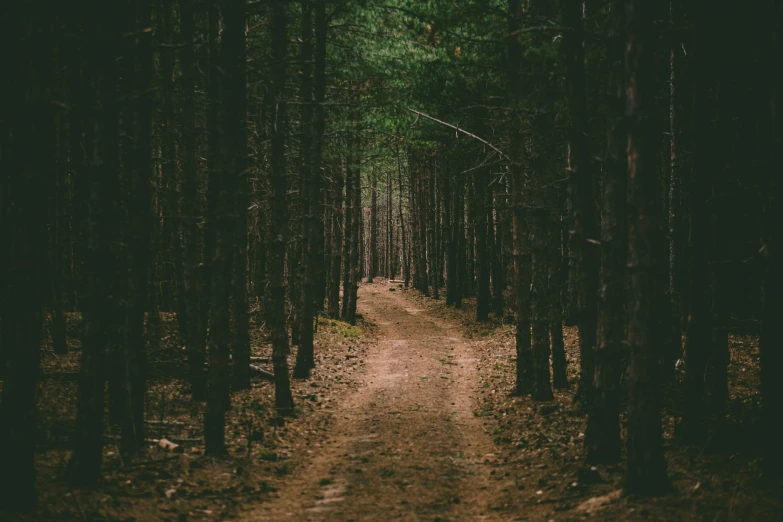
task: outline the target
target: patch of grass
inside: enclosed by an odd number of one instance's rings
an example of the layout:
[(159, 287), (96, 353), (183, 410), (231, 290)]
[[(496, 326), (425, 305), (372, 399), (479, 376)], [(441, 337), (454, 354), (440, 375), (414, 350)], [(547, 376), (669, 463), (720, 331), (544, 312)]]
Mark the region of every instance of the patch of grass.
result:
[(279, 475), (287, 475), (291, 473), (291, 471), (290, 467), (288, 463), (284, 463), (275, 467), (275, 473)]
[(334, 483), (334, 480), (330, 478), (324, 478), (319, 481), (319, 485), (322, 487), (328, 486)]
[(347, 338), (357, 339), (361, 337), (362, 332), (360, 328), (350, 325), (346, 323), (343, 323), (344, 326), (339, 329), (338, 332), (341, 335)]

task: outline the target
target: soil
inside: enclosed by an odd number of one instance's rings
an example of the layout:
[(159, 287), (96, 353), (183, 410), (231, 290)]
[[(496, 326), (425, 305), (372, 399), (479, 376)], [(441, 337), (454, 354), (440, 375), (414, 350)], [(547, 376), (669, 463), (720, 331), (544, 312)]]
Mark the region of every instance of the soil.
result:
[[(583, 449), (585, 414), (574, 402), (574, 387), (579, 367), (576, 329), (564, 328), (571, 389), (555, 391), (555, 400), (543, 403), (512, 396), (515, 362), (513, 326), (498, 318), (477, 324), (471, 299), (460, 310), (391, 283), (379, 280), (359, 288), (358, 325), (320, 318), (316, 344), (316, 367), (310, 379), (292, 381), (297, 412), (283, 421), (274, 416), (272, 383), (256, 380), (252, 389), (233, 393), (227, 428), (228, 455), (218, 458), (203, 456), (202, 405), (189, 402), (182, 349), (176, 338), (176, 317), (164, 316), (162, 348), (151, 353), (147, 416), (149, 448), (133, 462), (120, 459), (115, 428), (107, 420), (103, 478), (97, 488), (73, 489), (63, 479), (74, 422), (78, 359), (78, 316), (69, 316), (69, 355), (55, 356), (48, 345), (43, 354), (44, 379), (39, 387), (39, 510), (23, 516), (0, 513), (0, 520), (59, 521), (187, 522), (196, 520), (289, 521), (369, 521), (392, 520), (461, 521), (694, 520), (714, 522), (783, 520), (782, 483), (762, 480), (758, 447), (758, 344), (754, 335), (731, 335), (730, 407), (723, 425), (702, 447), (685, 447), (676, 440), (680, 400), (675, 394), (665, 397), (663, 414), (664, 442), (673, 493), (653, 499), (622, 495), (623, 463), (606, 467), (585, 467)], [(270, 350), (262, 324), (252, 323), (253, 363), (268, 365)], [(181, 445), (182, 453), (172, 453), (157, 447), (162, 437)]]
[(360, 387), (336, 407), (338, 418), (332, 429), (329, 442), (318, 451), (318, 457), (279, 492), (279, 496), (246, 516), (245, 520), (321, 520), (328, 521), (391, 520), (507, 520), (496, 511), (500, 490), (514, 486), (495, 477), (495, 457), (490, 436), (478, 415), (477, 391), (479, 380), (476, 348), (465, 342), (459, 328), (451, 322), (436, 317), (406, 298), (396, 286), (380, 283), (360, 287), (358, 311), (376, 327), (377, 347), (368, 354)]

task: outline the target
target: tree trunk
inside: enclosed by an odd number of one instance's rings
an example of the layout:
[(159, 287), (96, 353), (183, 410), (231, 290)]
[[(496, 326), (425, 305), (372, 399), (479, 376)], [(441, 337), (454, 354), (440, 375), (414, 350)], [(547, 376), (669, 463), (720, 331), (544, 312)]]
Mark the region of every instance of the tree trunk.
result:
[(369, 261), (369, 272), (367, 278), (367, 283), (373, 283), (378, 271), (378, 219), (377, 182), (377, 176), (374, 169), (370, 173), (371, 181), (371, 197), (370, 220), (369, 226), (370, 230)]
[(427, 211), (426, 217), (427, 221), (427, 267), (430, 285), (433, 299), (439, 299), (439, 273), (442, 269), (438, 262), (437, 243), (437, 223), (435, 218), (436, 212), (436, 200), (435, 195), (436, 187), (435, 180), (437, 167), (435, 161), (431, 160), (428, 164), (425, 191), (426, 202), (425, 204)]
[(348, 320), (348, 315), (352, 265), (352, 256), (354, 216), (353, 205), (354, 201), (353, 196), (353, 184), (359, 181), (354, 179), (355, 160), (354, 156), (355, 148), (349, 139), (348, 152), (348, 159), (345, 172), (345, 196), (343, 234), (344, 239), (343, 258), (343, 292), (342, 311), (341, 316), (344, 322)]
[(490, 286), (490, 259), (489, 244), (487, 236), (487, 217), (486, 202), (487, 198), (488, 172), (481, 168), (474, 176), (475, 231), (476, 235), (477, 279), (476, 321), (488, 321), (489, 312)]
[[(552, 400), (553, 396), (551, 384), (550, 361), (551, 354), (549, 321), (550, 311), (548, 280), (549, 272), (547, 247), (548, 249), (546, 216), (543, 210), (537, 210), (532, 236), (532, 284), (530, 300), (532, 332), (532, 345), (534, 376), (532, 394), (533, 400), (540, 401)], [(541, 198), (537, 205), (541, 206)]]
[[(351, 198), (351, 215), (346, 215), (346, 219), (351, 219), (349, 270), (348, 277), (349, 281), (347, 298), (344, 296), (348, 303), (344, 320), (350, 324), (355, 324), (356, 318), (358, 284), (360, 280), (360, 251), (363, 246), (360, 234), (362, 228), (361, 183), (360, 150), (360, 139), (358, 124), (359, 112), (355, 112), (355, 136), (352, 145), (354, 149), (352, 154), (354, 161), (353, 180), (351, 193), (345, 195)], [(358, 106), (359, 97), (357, 90), (355, 97), (355, 102)]]
[[(398, 211), (400, 223), (401, 242), (403, 262), (403, 276), (405, 289), (409, 286), (410, 278), (410, 257), (407, 253), (406, 225), (404, 218), (402, 202), (403, 198), (403, 181), (401, 160), (399, 148), (397, 152), (398, 178), (398, 185), (399, 189), (398, 198)], [(410, 216), (411, 209), (409, 205), (409, 214)]]
[(476, 279), (476, 237), (475, 233), (476, 227), (475, 216), (476, 218), (475, 203), (475, 192), (473, 179), (469, 178), (466, 183), (468, 192), (467, 203), (467, 219), (466, 242), (466, 272), (464, 294), (467, 298), (475, 295)]
[(596, 213), (593, 195), (593, 177), (589, 152), (586, 89), (585, 83), (583, 33), (580, 6), (578, 14), (573, 12), (576, 7), (571, 6), (565, 10), (570, 14), (568, 22), (572, 29), (566, 33), (564, 42), (566, 58), (567, 80), (567, 101), (569, 117), (569, 137), (571, 166), (570, 175), (570, 197), (573, 208), (572, 252), (576, 265), (578, 323), (581, 371), (578, 395), (585, 407), (591, 404), (596, 336), (596, 305), (598, 286), (598, 252), (595, 245), (590, 243), (597, 238)]
[(194, 13), (192, 0), (184, 0), (179, 3), (181, 8), (180, 16), (183, 45), (180, 62), (182, 70), (180, 88), (182, 95), (182, 143), (180, 148), (183, 173), (183, 186), (182, 217), (184, 248), (184, 285), (186, 318), (184, 337), (186, 344), (190, 371), (193, 399), (202, 399), (205, 383), (198, 382), (204, 366), (206, 350), (206, 339), (204, 335), (204, 328), (201, 324), (201, 280), (202, 276), (200, 266), (202, 249), (199, 230), (198, 181), (194, 98), (195, 84), (194, 48), (195, 44), (195, 34)]
[(333, 171), (332, 196), (333, 203), (332, 224), (332, 255), (329, 293), (328, 298), (328, 316), (337, 320), (340, 316), (340, 290), (342, 262), (342, 254), (344, 242), (344, 234), (342, 226), (344, 220), (343, 197), (344, 182), (342, 165), (338, 165)]
[(560, 270), (562, 261), (562, 242), (561, 233), (562, 229), (560, 211), (557, 219), (549, 225), (550, 229), (549, 253), (550, 257), (548, 266), (549, 276), (549, 288), (550, 312), (549, 319), (552, 355), (553, 387), (557, 389), (567, 389), (569, 385), (567, 374), (567, 363), (565, 351), (563, 332), (563, 315), (562, 311)]
[(129, 201), (128, 296), (124, 349), (125, 369), (125, 411), (122, 425), (121, 452), (125, 455), (134, 455), (143, 447), (145, 436), (144, 422), (147, 362), (144, 332), (144, 315), (147, 308), (148, 280), (150, 265), (150, 232), (152, 213), (152, 101), (150, 91), (152, 79), (152, 33), (144, 30), (151, 25), (151, 0), (144, 0), (136, 4), (133, 78), (134, 84), (133, 130), (134, 135), (129, 182)]
[[(783, 218), (783, 185), (779, 177), (770, 176), (769, 199), (765, 225), (766, 244), (764, 250), (765, 276), (763, 292), (764, 298), (762, 316), (762, 327), (759, 342), (761, 369), (763, 471), (767, 477), (776, 478), (783, 476), (783, 447), (780, 443), (778, 423), (783, 416), (783, 381), (780, 377), (783, 369), (783, 333), (778, 325), (783, 309), (783, 277), (780, 268), (780, 250), (783, 245), (783, 234), (780, 223)], [(766, 158), (767, 164), (763, 166), (769, 174), (779, 167), (783, 158), (783, 127), (778, 116), (780, 112), (779, 103), (783, 94), (783, 84), (778, 76), (776, 81), (767, 87), (771, 90), (765, 94), (770, 103), (763, 108), (776, 107), (769, 116), (771, 121), (767, 122)], [(778, 2), (771, 11), (772, 30), (775, 46), (771, 46), (769, 57), (781, 56), (783, 45), (780, 35), (783, 28), (783, 7)], [(762, 59), (759, 63), (760, 73), (767, 79), (765, 64), (769, 61)]]
[(55, 108), (52, 103), (53, 81), (54, 20), (48, 7), (34, 2), (16, 6), (2, 6), (0, 16), (7, 31), (9, 58), (10, 72), (14, 77), (8, 80), (11, 100), (25, 100), (20, 107), (9, 106), (11, 147), (3, 151), (3, 161), (9, 169), (7, 184), (9, 205), (2, 207), (3, 223), (7, 221), (8, 256), (4, 255), (4, 298), (2, 343), (7, 359), (7, 373), (4, 379), (2, 401), (0, 408), (0, 477), (4, 486), (0, 489), (0, 511), (32, 511), (36, 506), (35, 446), (37, 422), (35, 395), (40, 367), (40, 350), (43, 321), (43, 306), (46, 293), (47, 217), (46, 207), (49, 187), (53, 179), (49, 178), (56, 169), (55, 142)]
[[(219, 145), (219, 119), (220, 103), (219, 82), (220, 74), (219, 39), (220, 17), (217, 2), (210, 2), (207, 11), (208, 25), (209, 68), (207, 84), (207, 112), (206, 116), (207, 136), (207, 168), (208, 172), (207, 191), (207, 205), (204, 235), (204, 251), (202, 257), (204, 263), (203, 274), (203, 289), (201, 307), (202, 338), (206, 341), (209, 333), (206, 326), (210, 323), (210, 309), (212, 305), (212, 281), (214, 270), (214, 260), (217, 237), (217, 209), (220, 191), (221, 177), (218, 167)], [(207, 377), (205, 365), (206, 353), (193, 352), (189, 365), (192, 400), (197, 401), (206, 400), (207, 388)]]
[(221, 76), (218, 84), (220, 104), (219, 120), (220, 127), (218, 168), (220, 177), (220, 188), (217, 205), (216, 240), (213, 263), (209, 352), (208, 391), (204, 421), (205, 454), (216, 455), (225, 453), (225, 414), (230, 405), (230, 348), (233, 341), (231, 327), (231, 312), (230, 308), (235, 251), (238, 240), (236, 197), (239, 179), (244, 170), (246, 135), (243, 131), (245, 108), (243, 95), (240, 91), (244, 89), (243, 63), (244, 57), (245, 0), (222, 0), (223, 32), (221, 47)]
[(653, 122), (654, 92), (653, 45), (655, 41), (653, 33), (653, 14), (649, 3), (637, 0), (625, 0), (626, 26), (625, 62), (626, 66), (626, 115), (628, 123), (627, 148), (629, 231), (628, 284), (633, 301), (628, 313), (627, 342), (629, 353), (629, 390), (627, 450), (628, 458), (625, 488), (628, 492), (651, 495), (664, 493), (670, 489), (663, 452), (660, 406), (658, 400), (657, 368), (659, 355), (660, 332), (656, 332), (658, 314), (656, 293), (662, 293), (664, 254), (663, 222), (658, 194), (661, 186), (658, 179), (654, 150), (655, 128)]
[(116, 7), (98, 0), (92, 0), (87, 7), (92, 15), (89, 21), (87, 41), (88, 63), (87, 93), (84, 99), (92, 102), (89, 112), (91, 125), (88, 129), (86, 141), (87, 157), (91, 158), (87, 175), (88, 190), (86, 230), (86, 243), (82, 267), (85, 283), (83, 287), (85, 293), (80, 299), (82, 306), (82, 349), (74, 446), (67, 472), (70, 482), (76, 485), (93, 485), (99, 480), (103, 450), (103, 439), (106, 350), (110, 308), (108, 304), (118, 274), (116, 254), (112, 250), (112, 243), (118, 240), (115, 229), (109, 224), (120, 204), (117, 107), (116, 102), (116, 59), (118, 54), (121, 25)]
[(390, 280), (395, 278), (398, 273), (396, 263), (397, 258), (395, 249), (394, 238), (393, 213), (392, 180), (392, 169), (387, 169), (386, 183), (385, 187), (386, 199), (386, 255), (385, 257), (386, 279)]
[(694, 10), (692, 19), (694, 23), (693, 41), (695, 45), (690, 57), (693, 68), (693, 112), (692, 149), (693, 169), (688, 195), (689, 226), (688, 237), (688, 276), (690, 283), (688, 321), (686, 330), (685, 351), (686, 372), (684, 381), (685, 399), (683, 422), (683, 441), (687, 444), (697, 444), (704, 441), (706, 434), (703, 418), (705, 409), (704, 378), (711, 341), (711, 329), (709, 313), (709, 289), (708, 254), (710, 231), (707, 201), (711, 172), (713, 167), (711, 146), (710, 95), (710, 86), (714, 65), (710, 57), (712, 53), (710, 46), (714, 41), (709, 27), (712, 20), (704, 20), (704, 12)]
[(287, 99), (285, 90), (287, 53), (286, 12), (287, 4), (286, 0), (276, 0), (272, 3), (271, 24), (271, 47), (273, 82), (270, 99), (271, 133), (271, 160), (270, 227), (269, 270), (270, 286), (267, 318), (272, 338), (273, 362), (275, 381), (275, 406), (278, 415), (285, 416), (293, 412), (294, 404), (291, 391), (287, 357), (289, 353), (288, 335), (285, 312), (285, 254), (288, 235), (288, 215), (285, 152), (286, 118)]
[[(587, 427), (585, 433), (586, 461), (591, 464), (608, 464), (618, 462), (621, 452), (620, 427), (621, 392), (620, 383), (624, 360), (625, 312), (625, 269), (627, 260), (625, 199), (626, 195), (626, 170), (625, 153), (626, 131), (624, 123), (624, 79), (623, 54), (625, 39), (622, 29), (624, 25), (624, 3), (616, 0), (611, 6), (612, 20), (608, 52), (609, 62), (609, 96), (611, 112), (609, 118), (607, 134), (607, 154), (603, 169), (603, 189), (602, 194), (600, 291), (598, 297), (597, 343), (593, 382), (595, 395), (589, 407)], [(570, 18), (581, 16), (572, 11), (580, 9), (579, 3), (570, 3)]]
[[(231, 9), (236, 10), (233, 30), (238, 33), (231, 36), (232, 42), (232, 68), (230, 75), (232, 101), (230, 118), (233, 143), (233, 165), (235, 178), (236, 250), (233, 261), (232, 295), (232, 364), (231, 373), (233, 389), (238, 390), (250, 389), (250, 335), (248, 289), (248, 209), (250, 204), (248, 166), (247, 91), (247, 78), (246, 61), (247, 49), (245, 0), (233, 0)], [(224, 29), (223, 38), (228, 38)]]
[[(309, 145), (303, 142), (305, 149), (305, 158), (311, 158), (303, 163), (303, 173), (308, 174), (308, 214), (305, 218), (305, 249), (307, 256), (303, 299), (301, 340), (294, 375), (301, 378), (309, 375), (309, 370), (315, 367), (313, 340), (314, 327), (313, 323), (315, 314), (320, 306), (317, 301), (319, 290), (318, 285), (323, 267), (323, 241), (324, 227), (321, 200), (323, 135), (325, 126), (325, 93), (326, 41), (327, 23), (325, 9), (325, 0), (317, 0), (315, 17), (316, 25), (315, 63), (312, 111), (314, 118), (312, 122), (312, 134)], [(309, 22), (311, 16), (304, 2), (303, 7), (302, 31), (309, 36), (311, 29)], [(309, 38), (303, 38), (303, 58), (313, 54), (311, 49), (304, 49)], [(305, 84), (309, 73), (304, 70), (302, 90), (305, 94), (309, 90)], [(312, 115), (307, 115), (302, 119), (307, 120)]]
[[(520, 0), (509, 0), (508, 5), (509, 10), (507, 51), (509, 62), (509, 90), (512, 102), (511, 120), (513, 124), (510, 149), (511, 157), (510, 167), (512, 190), (512, 214), (514, 281), (513, 279), (516, 317), (515, 321), (516, 369), (515, 395), (522, 396), (531, 392), (533, 383), (533, 359), (531, 341), (530, 308), (529, 300), (531, 273), (530, 253), (528, 247), (529, 232), (526, 220), (527, 216), (526, 185), (524, 166), (524, 144), (523, 123), (521, 119), (521, 83), (520, 68), (522, 64), (522, 47), (517, 33), (521, 26), (522, 9)], [(468, 237), (468, 248), (473, 249), (471, 237)]]
[[(504, 298), (505, 284), (504, 266), (503, 257), (503, 199), (506, 195), (498, 193), (493, 199), (493, 193), (498, 192), (503, 183), (495, 183), (490, 191), (489, 198), (490, 207), (494, 206), (494, 220), (492, 208), (489, 209), (488, 216), (488, 237), (492, 242), (491, 273), (492, 271), (492, 291), (493, 295), (492, 304), (493, 312), (496, 317), (502, 320), (505, 315), (505, 302)], [(494, 198), (494, 205), (491, 204)]]

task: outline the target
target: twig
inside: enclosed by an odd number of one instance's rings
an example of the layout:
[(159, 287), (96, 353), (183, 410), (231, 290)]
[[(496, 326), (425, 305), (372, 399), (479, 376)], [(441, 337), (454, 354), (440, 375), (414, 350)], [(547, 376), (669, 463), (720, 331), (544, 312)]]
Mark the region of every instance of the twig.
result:
[(488, 146), (507, 160), (512, 161), (502, 151), (490, 143), (483, 139), (467, 131), (456, 126), (440, 120), (428, 115), (410, 108), (408, 108), (409, 111), (416, 114), (424, 117), (462, 133), (479, 141), (483, 143)]

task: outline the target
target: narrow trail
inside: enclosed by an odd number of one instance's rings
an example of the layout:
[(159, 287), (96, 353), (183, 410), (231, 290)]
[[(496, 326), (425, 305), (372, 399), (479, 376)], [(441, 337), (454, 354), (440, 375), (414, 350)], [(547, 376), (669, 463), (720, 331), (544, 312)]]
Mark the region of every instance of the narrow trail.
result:
[(377, 344), (371, 348), (366, 363), (363, 384), (336, 408), (334, 426), (322, 447), (314, 449), (317, 455), (309, 465), (299, 469), (275, 499), (249, 514), (246, 520), (344, 521), (387, 520), (438, 520), (442, 522), (464, 520), (505, 520), (492, 509), (500, 484), (491, 478), (492, 444), (479, 419), (473, 413), (476, 408), (473, 398), (478, 380), (473, 347), (464, 341), (458, 327), (417, 308), (398, 291), (391, 292), (387, 283), (360, 287), (359, 312), (379, 327)]

